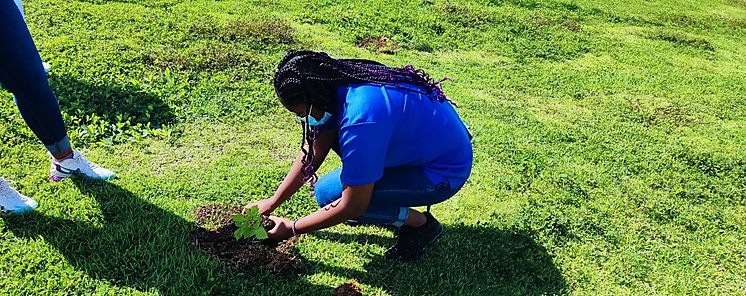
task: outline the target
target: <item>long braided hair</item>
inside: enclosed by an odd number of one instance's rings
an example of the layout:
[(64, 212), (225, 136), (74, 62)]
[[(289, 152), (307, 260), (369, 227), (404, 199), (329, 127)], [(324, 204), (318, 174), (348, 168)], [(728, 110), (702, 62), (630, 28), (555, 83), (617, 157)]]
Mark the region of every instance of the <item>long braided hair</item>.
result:
[(422, 70), (416, 69), (411, 64), (401, 68), (389, 67), (374, 61), (359, 59), (335, 59), (323, 52), (305, 51), (291, 51), (280, 61), (274, 75), (273, 84), (277, 95), (283, 105), (288, 108), (305, 103), (306, 119), (303, 125), (301, 148), (304, 154), (302, 161), (303, 183), (310, 181), (313, 187), (318, 178), (315, 172), (313, 145), (319, 134), (318, 128), (308, 124), (311, 106), (332, 114), (337, 113), (337, 88), (344, 85), (364, 83), (376, 83), (404, 88), (400, 83), (406, 83), (421, 88), (408, 90), (426, 94), (434, 101), (454, 103), (446, 97), (440, 87), (441, 83), (449, 78), (436, 81)]

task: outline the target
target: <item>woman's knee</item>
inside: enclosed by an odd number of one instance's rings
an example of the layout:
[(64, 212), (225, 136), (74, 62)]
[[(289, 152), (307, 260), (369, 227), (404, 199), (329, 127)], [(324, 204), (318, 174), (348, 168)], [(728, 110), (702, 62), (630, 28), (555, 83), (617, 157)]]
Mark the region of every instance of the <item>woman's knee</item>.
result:
[(337, 169), (319, 178), (314, 189), (315, 198), (318, 204), (322, 207), (327, 205), (333, 201), (339, 199), (342, 194), (343, 186), (341, 182), (341, 169)]

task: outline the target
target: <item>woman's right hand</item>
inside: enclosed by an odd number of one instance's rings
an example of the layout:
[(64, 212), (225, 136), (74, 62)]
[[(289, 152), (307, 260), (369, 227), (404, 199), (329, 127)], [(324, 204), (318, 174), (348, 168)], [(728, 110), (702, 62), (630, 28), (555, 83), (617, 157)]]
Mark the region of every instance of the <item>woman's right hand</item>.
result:
[(276, 208), (275, 203), (275, 201), (271, 198), (266, 198), (268, 199), (263, 199), (258, 201), (252, 202), (244, 206), (243, 212), (245, 213), (247, 209), (248, 210), (255, 206), (257, 206), (259, 210), (260, 213), (264, 215), (270, 215), (271, 212)]

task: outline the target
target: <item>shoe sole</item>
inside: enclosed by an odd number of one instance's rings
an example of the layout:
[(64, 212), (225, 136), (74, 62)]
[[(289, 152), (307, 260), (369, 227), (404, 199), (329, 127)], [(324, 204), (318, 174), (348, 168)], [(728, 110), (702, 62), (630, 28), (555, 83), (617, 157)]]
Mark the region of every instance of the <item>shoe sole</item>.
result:
[(50, 181), (55, 182), (59, 182), (66, 178), (68, 178), (71, 176), (64, 176), (50, 175), (49, 178)]
[(421, 258), (425, 254), (428, 249), (435, 245), (444, 232), (444, 228), (440, 224), (439, 227), (437, 234), (430, 240), (428, 242), (423, 249), (423, 251), (420, 255), (415, 258), (404, 258), (400, 256), (394, 257), (386, 257), (387, 259), (394, 260), (406, 261), (407, 262), (415, 261)]
[(29, 207), (25, 208), (21, 210), (19, 210), (12, 212), (12, 213), (16, 215), (21, 215), (33, 212), (34, 210), (35, 212), (35, 208)]
[[(81, 173), (78, 171), (76, 171), (72, 173), (68, 174), (57, 171), (56, 172), (50, 173), (49, 178), (50, 181), (54, 182), (58, 182), (71, 177), (72, 175), (76, 173)], [(93, 178), (88, 176), (84, 174), (81, 174), (86, 178), (92, 180), (108, 181), (116, 178), (116, 175), (108, 176), (109, 177)]]
[(0, 210), (0, 216), (15, 216), (27, 214), (35, 211), (35, 208), (29, 207), (18, 210), (11, 211), (9, 210)]

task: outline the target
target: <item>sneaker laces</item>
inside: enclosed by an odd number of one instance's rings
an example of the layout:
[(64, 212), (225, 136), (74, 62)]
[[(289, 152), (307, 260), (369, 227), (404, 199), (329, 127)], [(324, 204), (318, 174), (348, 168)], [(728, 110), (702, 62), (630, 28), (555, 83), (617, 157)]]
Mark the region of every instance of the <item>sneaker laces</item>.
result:
[(83, 162), (86, 165), (93, 170), (95, 170), (101, 168), (99, 165), (90, 161), (83, 155), (79, 153), (73, 158), (77, 161)]

